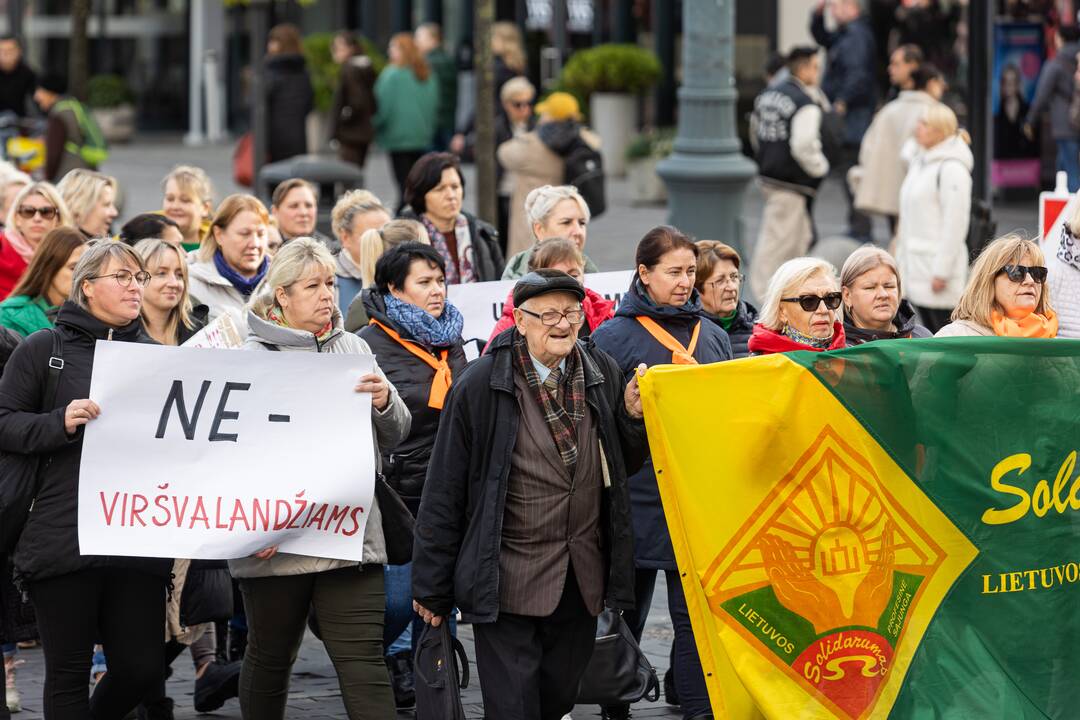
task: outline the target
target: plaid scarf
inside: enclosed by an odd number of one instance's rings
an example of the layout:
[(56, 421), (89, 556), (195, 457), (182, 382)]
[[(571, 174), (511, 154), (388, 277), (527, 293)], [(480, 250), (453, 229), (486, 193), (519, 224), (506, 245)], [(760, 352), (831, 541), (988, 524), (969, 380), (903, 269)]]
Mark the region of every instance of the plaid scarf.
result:
[[(585, 386), (583, 366), (580, 356), (580, 350), (576, 345), (566, 361), (556, 393), (548, 390), (541, 381), (530, 356), (525, 338), (514, 330), (513, 357), (517, 369), (521, 371), (540, 406), (558, 451), (571, 477), (574, 473), (578, 454), (576, 430), (584, 416), (585, 404)], [(557, 368), (552, 372), (559, 372)]]

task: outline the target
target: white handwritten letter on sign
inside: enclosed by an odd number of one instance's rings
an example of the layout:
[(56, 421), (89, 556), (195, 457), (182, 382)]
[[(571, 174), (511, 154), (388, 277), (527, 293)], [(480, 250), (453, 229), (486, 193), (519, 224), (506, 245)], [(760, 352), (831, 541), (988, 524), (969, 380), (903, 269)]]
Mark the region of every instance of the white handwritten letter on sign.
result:
[(89, 396), (103, 409), (100, 417), (86, 425), (79, 486), (79, 534), (81, 554), (218, 559), (242, 557), (275, 544), (283, 552), (359, 561), (374, 490), (374, 453), (371, 434), (371, 395), (353, 392), (357, 379), (373, 369), (373, 356), (180, 348), (98, 341)]

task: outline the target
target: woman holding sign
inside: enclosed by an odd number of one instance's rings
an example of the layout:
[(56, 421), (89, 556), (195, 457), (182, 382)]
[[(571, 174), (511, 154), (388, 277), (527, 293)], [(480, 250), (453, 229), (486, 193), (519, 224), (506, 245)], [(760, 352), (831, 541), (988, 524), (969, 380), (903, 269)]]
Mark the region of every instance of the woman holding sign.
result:
[[(290, 672), (305, 631), (309, 608), (313, 608), (325, 646), (336, 668), (348, 718), (394, 718), (394, 702), (383, 656), (383, 620), (385, 601), (383, 565), (388, 562), (388, 545), (383, 529), (379, 502), (373, 501), (363, 538), (363, 562), (277, 553), (277, 547), (268, 548), (251, 557), (229, 561), (233, 576), (239, 580), (250, 634), (240, 679), (240, 701), (243, 717), (252, 720), (272, 720), (285, 718)], [(325, 246), (315, 240), (299, 237), (279, 250), (268, 270), (265, 284), (251, 305), (247, 320), (250, 332), (245, 349), (297, 352), (372, 354), (367, 342), (343, 330), (341, 315), (336, 306), (335, 274), (336, 262)], [(409, 434), (411, 420), (408, 408), (377, 364), (373, 373), (360, 377), (354, 390), (372, 394), (371, 416), (377, 468), (380, 464), (380, 448), (397, 447)], [(317, 471), (319, 449), (313, 449), (313, 469)], [(348, 452), (348, 448), (323, 448), (322, 452)]]
[[(55, 329), (34, 333), (15, 350), (0, 380), (0, 452), (25, 454), (37, 467), (38, 492), (14, 553), (16, 576), (28, 590), (35, 609), (46, 660), (43, 706), (46, 720), (77, 720), (124, 717), (161, 679), (166, 590), (172, 559), (81, 556), (78, 535), (78, 482), (84, 427), (103, 411), (88, 395), (96, 342), (102, 341), (151, 343), (139, 318), (144, 289), (150, 278), (138, 254), (124, 243), (104, 242), (89, 245), (73, 272), (71, 296), (59, 310)], [(109, 657), (109, 670), (88, 699), (87, 686), (91, 663), (90, 649), (100, 640)], [(63, 360), (54, 393), (49, 392), (50, 369)]]
[[(637, 272), (613, 319), (598, 327), (592, 337), (597, 346), (615, 359), (628, 382), (640, 365), (713, 363), (733, 358), (728, 336), (721, 327), (703, 316), (701, 298), (694, 286), (699, 257), (697, 245), (673, 226), (659, 226), (646, 233), (636, 250)], [(657, 571), (665, 571), (669, 608), (674, 627), (673, 670), (684, 717), (705, 716), (710, 710), (703, 674), (663, 510), (651, 455), (640, 470), (628, 478), (634, 530), (635, 578), (635, 609), (624, 616), (635, 636), (640, 641), (652, 600)], [(607, 708), (611, 718), (629, 717), (627, 706)]]

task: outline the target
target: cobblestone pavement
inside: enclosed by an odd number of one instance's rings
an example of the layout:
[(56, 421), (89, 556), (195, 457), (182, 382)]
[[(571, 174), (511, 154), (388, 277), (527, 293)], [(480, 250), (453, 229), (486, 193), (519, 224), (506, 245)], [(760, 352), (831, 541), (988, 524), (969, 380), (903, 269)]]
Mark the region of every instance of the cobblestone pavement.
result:
[[(342, 703), (334, 669), (321, 643), (309, 634), (305, 639), (292, 675), (287, 716), (291, 720), (344, 720), (346, 716)], [(193, 710), (194, 674), (189, 654), (183, 653), (173, 664), (173, 674), (168, 683), (168, 693), (176, 702), (175, 716), (177, 720), (211, 720), (215, 718), (237, 720), (241, 717), (238, 702), (232, 699), (222, 708), (214, 713), (200, 714)], [(668, 665), (668, 652), (673, 634), (667, 610), (663, 573), (659, 577), (653, 606), (643, 639), (643, 648), (661, 678)], [(17, 669), (17, 681), (23, 700), (24, 711), (13, 715), (13, 720), (42, 720), (43, 659), (40, 649), (19, 652), (24, 663)], [(479, 683), (476, 678), (471, 626), (459, 625), (459, 633), (470, 659), (472, 674), (470, 686), (462, 695), (469, 720), (482, 720), (483, 712)], [(633, 718), (653, 720), (681, 718), (678, 710), (665, 704), (662, 699), (657, 703), (641, 703), (634, 706)], [(572, 716), (575, 720), (600, 717), (598, 707), (583, 707), (574, 709)], [(398, 715), (402, 720), (413, 717), (412, 713), (403, 711)]]

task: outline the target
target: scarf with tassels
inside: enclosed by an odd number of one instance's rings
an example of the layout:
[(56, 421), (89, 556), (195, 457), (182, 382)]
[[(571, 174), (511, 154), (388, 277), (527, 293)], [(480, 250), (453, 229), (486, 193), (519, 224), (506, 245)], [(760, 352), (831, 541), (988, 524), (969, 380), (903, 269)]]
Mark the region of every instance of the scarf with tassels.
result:
[(585, 405), (585, 389), (584, 372), (579, 348), (577, 344), (566, 358), (565, 369), (554, 368), (547, 382), (541, 382), (530, 356), (525, 338), (515, 330), (512, 350), (514, 363), (518, 371), (522, 373), (539, 404), (545, 420), (561, 458), (571, 477), (574, 473), (578, 456), (577, 437), (577, 425), (584, 419)]

